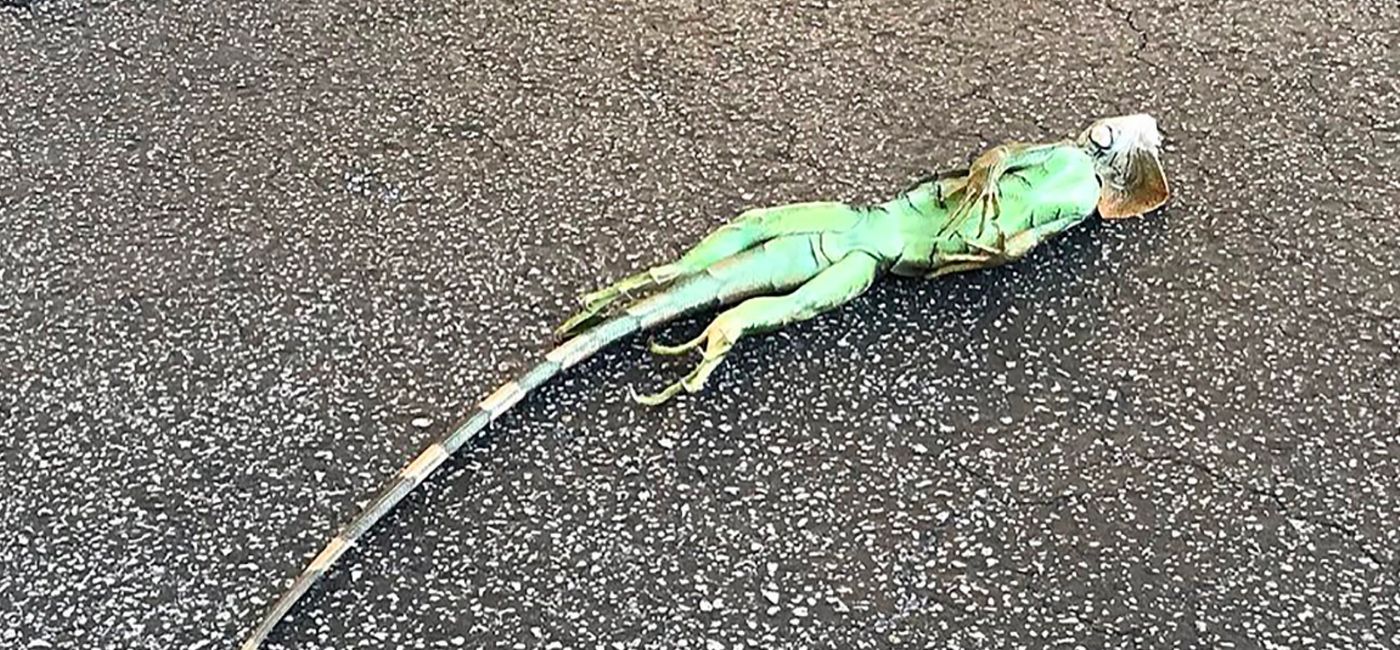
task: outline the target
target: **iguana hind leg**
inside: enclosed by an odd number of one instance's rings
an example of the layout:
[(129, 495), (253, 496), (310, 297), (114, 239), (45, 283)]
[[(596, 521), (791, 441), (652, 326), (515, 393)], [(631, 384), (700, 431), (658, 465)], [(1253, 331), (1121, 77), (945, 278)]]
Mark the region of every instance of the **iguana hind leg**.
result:
[(645, 289), (664, 286), (684, 274), (677, 262), (652, 268), (647, 271), (633, 275), (602, 289), (584, 295), (579, 298), (582, 309), (568, 319), (555, 330), (555, 335), (562, 338), (570, 337), (594, 325), (604, 317), (604, 310), (618, 299)]
[(675, 347), (653, 345), (653, 350), (662, 354), (678, 354), (705, 345), (701, 363), (685, 377), (653, 395), (635, 397), (642, 404), (655, 405), (665, 402), (682, 391), (693, 393), (702, 389), (711, 374), (723, 360), (740, 338), (747, 335), (770, 331), (791, 323), (808, 319), (845, 303), (864, 292), (871, 284), (879, 272), (879, 262), (867, 253), (854, 252), (822, 271), (787, 295), (750, 298), (721, 314), (695, 339)]
[(606, 309), (616, 301), (646, 290), (662, 287), (674, 281), (696, 274), (713, 265), (766, 241), (787, 235), (847, 229), (860, 219), (860, 213), (849, 205), (837, 202), (809, 202), (749, 210), (731, 222), (715, 230), (676, 261), (652, 268), (580, 297), (583, 308), (555, 330), (556, 337), (569, 337), (587, 328), (602, 318)]

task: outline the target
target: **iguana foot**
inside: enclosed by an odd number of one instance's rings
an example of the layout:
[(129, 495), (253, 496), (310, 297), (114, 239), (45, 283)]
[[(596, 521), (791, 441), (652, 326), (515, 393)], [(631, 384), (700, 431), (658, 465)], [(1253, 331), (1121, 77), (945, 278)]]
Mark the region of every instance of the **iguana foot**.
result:
[(1001, 253), (999, 249), (994, 248), (969, 241), (967, 247), (980, 251), (976, 253), (963, 253), (941, 254), (937, 257), (938, 265), (927, 277), (934, 278), (957, 273), (988, 268), (1000, 263)]
[(602, 289), (580, 296), (579, 301), (583, 306), (580, 311), (568, 319), (555, 330), (555, 335), (560, 338), (568, 338), (573, 336), (602, 320), (608, 307), (617, 300), (629, 296), (638, 291), (662, 286), (682, 275), (681, 268), (673, 264), (667, 264), (633, 275)]
[[(934, 278), (964, 271), (988, 268), (1013, 262), (1023, 257), (1041, 241), (1044, 235), (1036, 228), (1007, 237), (1003, 231), (998, 231), (995, 243), (988, 245), (973, 241), (966, 242), (969, 248), (977, 250), (977, 253), (947, 254), (939, 256), (941, 265), (926, 277)], [(1055, 228), (1063, 229), (1071, 220), (1063, 219), (1046, 225), (1042, 228), (1049, 232), (1055, 232)]]
[(966, 242), (969, 247), (978, 250), (992, 262), (1005, 261), (1009, 261), (1008, 250), (1008, 241), (1004, 232), (998, 229), (995, 242), (991, 245), (983, 244), (976, 240), (970, 240)]
[(947, 200), (955, 202), (955, 207), (946, 224), (939, 232), (939, 236), (952, 232), (959, 232), (967, 220), (976, 216), (979, 220), (975, 236), (980, 237), (987, 223), (994, 222), (1001, 210), (999, 184), (1002, 177), (1010, 167), (1011, 163), (1020, 153), (1016, 149), (1000, 146), (987, 151), (973, 161), (966, 176), (952, 181), (946, 188), (945, 196)]
[(681, 392), (695, 393), (702, 390), (709, 377), (727, 355), (743, 330), (730, 331), (742, 325), (732, 318), (726, 320), (722, 314), (696, 338), (677, 346), (664, 346), (653, 343), (650, 347), (652, 352), (664, 355), (678, 355), (697, 348), (704, 342), (708, 342), (700, 364), (682, 379), (651, 395), (633, 395), (634, 400), (644, 405), (655, 406), (664, 403)]
[(957, 206), (949, 218), (947, 225), (939, 233), (958, 232), (966, 221), (976, 215), (980, 222), (975, 235), (980, 236), (987, 223), (995, 221), (1001, 210), (999, 189), (995, 180), (985, 178), (971, 177), (950, 193), (949, 198), (957, 201)]
[(774, 330), (787, 324), (808, 319), (850, 300), (868, 288), (880, 269), (880, 261), (865, 253), (853, 253), (818, 273), (791, 293), (780, 296), (762, 296), (748, 299), (722, 313), (696, 338), (676, 346), (651, 344), (652, 351), (664, 355), (681, 354), (705, 345), (701, 361), (695, 369), (681, 380), (652, 395), (634, 397), (638, 402), (649, 405), (662, 404), (682, 391), (693, 393), (700, 391), (714, 371), (742, 336)]
[(991, 261), (989, 256), (983, 255), (962, 255), (958, 256), (946, 256), (941, 258), (944, 263), (925, 276), (931, 279), (953, 274), (983, 269), (990, 265)]

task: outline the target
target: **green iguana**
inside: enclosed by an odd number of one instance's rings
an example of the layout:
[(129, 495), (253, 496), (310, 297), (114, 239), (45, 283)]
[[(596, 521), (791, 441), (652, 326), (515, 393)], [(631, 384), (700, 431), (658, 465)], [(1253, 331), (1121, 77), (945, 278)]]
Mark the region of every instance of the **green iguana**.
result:
[[(555, 331), (565, 341), (547, 354), (544, 361), (481, 401), (476, 412), (426, 448), (326, 545), (271, 607), (241, 648), (255, 650), (297, 601), (349, 546), (448, 458), (533, 389), (617, 340), (694, 311), (739, 302), (721, 313), (694, 339), (676, 346), (650, 345), (655, 354), (675, 355), (703, 347), (700, 363), (692, 372), (654, 395), (636, 398), (644, 404), (657, 405), (683, 391), (698, 392), (740, 338), (810, 318), (854, 299), (884, 273), (930, 277), (1000, 265), (1017, 259), (1048, 238), (1086, 220), (1094, 211), (1107, 220), (1142, 215), (1162, 205), (1170, 195), (1159, 159), (1160, 135), (1153, 117), (1139, 114), (1098, 120), (1076, 138), (1048, 144), (1008, 144), (992, 148), (975, 159), (967, 169), (939, 174), (881, 204), (861, 207), (837, 202), (813, 202), (750, 210), (710, 234), (682, 257), (581, 297), (583, 308)], [(609, 306), (638, 292), (665, 288), (608, 317)]]

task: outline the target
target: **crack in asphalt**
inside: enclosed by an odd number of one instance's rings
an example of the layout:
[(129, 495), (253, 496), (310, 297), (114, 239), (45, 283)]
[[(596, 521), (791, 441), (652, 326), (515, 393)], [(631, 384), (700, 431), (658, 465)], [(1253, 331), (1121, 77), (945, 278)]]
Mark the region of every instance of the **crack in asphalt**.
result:
[(1147, 65), (1154, 70), (1161, 70), (1160, 64), (1145, 57), (1144, 53), (1148, 46), (1148, 33), (1138, 25), (1136, 19), (1136, 9), (1124, 9), (1118, 6), (1113, 2), (1106, 0), (1104, 5), (1112, 12), (1118, 14), (1135, 36), (1135, 43), (1129, 54), (1131, 58)]
[(1218, 483), (1229, 486), (1237, 490), (1263, 497), (1272, 504), (1289, 520), (1299, 520), (1334, 531), (1351, 544), (1378, 570), (1400, 573), (1400, 567), (1391, 567), (1391, 562), (1385, 560), (1365, 543), (1358, 531), (1337, 522), (1310, 515), (1297, 513), (1282, 496), (1273, 491), (1244, 483), (1228, 476), (1204, 462), (1182, 457), (1175, 453), (1161, 454), (1147, 454), (1135, 452), (1139, 457), (1149, 461), (1165, 461), (1193, 468)]

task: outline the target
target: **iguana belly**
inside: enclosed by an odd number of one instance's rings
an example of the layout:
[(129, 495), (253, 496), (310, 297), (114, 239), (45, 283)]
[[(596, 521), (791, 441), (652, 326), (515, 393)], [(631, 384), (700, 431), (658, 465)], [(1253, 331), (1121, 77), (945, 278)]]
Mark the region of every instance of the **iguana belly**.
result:
[(893, 274), (923, 276), (971, 255), (978, 255), (998, 248), (1001, 241), (1033, 228), (1068, 217), (1087, 218), (1093, 211), (1100, 190), (1091, 159), (1077, 147), (1066, 144), (1043, 163), (1008, 174), (999, 181), (1000, 212), (984, 218), (976, 208), (970, 216), (951, 228), (949, 222), (960, 201), (942, 199), (957, 179), (934, 181), (914, 189), (881, 206), (898, 225), (902, 245), (891, 267)]

